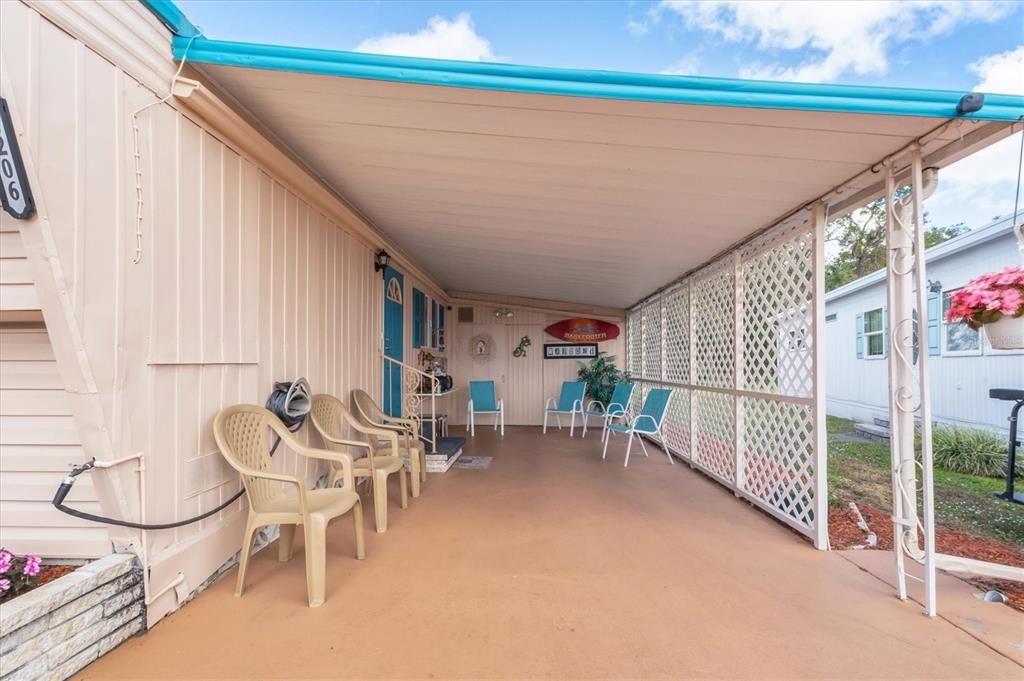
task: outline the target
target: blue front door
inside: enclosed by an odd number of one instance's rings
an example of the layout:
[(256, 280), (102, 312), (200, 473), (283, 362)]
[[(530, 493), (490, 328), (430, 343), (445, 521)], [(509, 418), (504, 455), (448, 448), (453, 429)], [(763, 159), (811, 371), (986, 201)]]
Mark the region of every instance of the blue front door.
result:
[[(389, 266), (385, 269), (384, 286), (384, 353), (388, 357), (402, 362), (404, 354), (404, 283), (403, 274)], [(383, 370), (383, 410), (391, 416), (402, 417), (402, 374), (401, 367), (385, 360)]]

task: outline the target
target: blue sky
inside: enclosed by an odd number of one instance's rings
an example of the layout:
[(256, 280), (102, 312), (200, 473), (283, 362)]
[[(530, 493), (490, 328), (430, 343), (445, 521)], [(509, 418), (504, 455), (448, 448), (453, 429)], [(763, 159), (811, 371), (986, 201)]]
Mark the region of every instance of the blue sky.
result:
[[(746, 2), (571, 2), (361, 1), (295, 0), (290, 2), (231, 0), (178, 0), (181, 10), (211, 38), (347, 50), (594, 69), (964, 90), (977, 89), (1024, 94), (1024, 2), (974, 1)], [(972, 227), (1012, 210), (1017, 153), (1013, 139), (945, 171), (940, 191), (929, 203), (930, 216), (938, 223), (966, 222)]]

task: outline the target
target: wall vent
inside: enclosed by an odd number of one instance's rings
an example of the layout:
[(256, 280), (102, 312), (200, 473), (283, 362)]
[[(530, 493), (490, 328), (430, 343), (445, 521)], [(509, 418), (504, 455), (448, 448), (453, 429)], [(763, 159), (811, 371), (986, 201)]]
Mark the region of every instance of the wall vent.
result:
[(459, 323), (472, 323), (474, 320), (474, 308), (471, 306), (460, 306), (458, 309), (458, 319)]

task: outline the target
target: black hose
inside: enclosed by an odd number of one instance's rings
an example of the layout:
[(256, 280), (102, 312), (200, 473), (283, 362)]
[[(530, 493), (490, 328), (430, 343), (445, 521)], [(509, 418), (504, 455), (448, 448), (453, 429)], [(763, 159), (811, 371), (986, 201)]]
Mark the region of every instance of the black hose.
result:
[[(244, 487), (226, 501), (214, 508), (199, 515), (183, 520), (166, 523), (140, 523), (101, 516), (71, 508), (63, 503), (75, 483), (77, 476), (95, 467), (95, 457), (87, 463), (75, 466), (59, 486), (52, 501), (55, 508), (64, 513), (84, 520), (142, 530), (162, 530), (180, 527), (201, 521), (225, 509), (239, 499), (245, 492)], [(277, 416), (291, 432), (296, 432), (303, 426), (308, 410), (308, 383), (304, 392), (307, 402), (297, 411), (289, 406), (294, 402), (293, 395), (297, 389), (301, 390), (300, 381), (305, 384), (304, 378), (291, 383), (276, 383), (275, 388), (267, 402), (266, 407)], [(281, 441), (281, 437), (276, 435), (276, 439), (270, 451), (272, 457)]]
[(143, 530), (157, 530), (170, 529), (194, 523), (218, 513), (240, 498), (244, 492), (244, 489), (235, 494), (228, 500), (217, 507), (197, 516), (184, 520), (167, 523), (149, 523), (145, 524), (100, 516), (78, 510), (64, 505), (63, 501), (70, 491), (78, 475), (94, 468), (95, 460), (93, 457), (88, 463), (75, 467), (61, 483), (52, 501), (53, 505), (59, 510), (69, 515), (90, 521)]

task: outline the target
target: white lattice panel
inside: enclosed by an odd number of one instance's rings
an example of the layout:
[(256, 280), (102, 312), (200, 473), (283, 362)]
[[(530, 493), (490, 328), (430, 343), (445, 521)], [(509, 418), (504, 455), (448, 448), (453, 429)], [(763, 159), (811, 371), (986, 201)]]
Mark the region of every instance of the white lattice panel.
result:
[(772, 400), (745, 397), (740, 399), (743, 416), (743, 446), (744, 492), (790, 518), (808, 531), (814, 527), (815, 469), (813, 412), (810, 406)]
[(644, 305), (642, 309), (643, 317), (643, 349), (642, 378), (650, 380), (661, 380), (661, 373), (662, 357), (661, 353), (662, 325), (660, 299), (656, 299)]
[(734, 272), (728, 262), (710, 266), (708, 274), (700, 273), (692, 286), (693, 304), (693, 340), (695, 348), (694, 384), (711, 387), (734, 388)]
[(684, 285), (665, 294), (662, 299), (664, 327), (663, 339), (664, 349), (664, 380), (676, 383), (690, 383), (689, 370), (689, 301), (688, 288)]
[(769, 249), (742, 263), (743, 289), (743, 304), (741, 309), (742, 349), (742, 388), (746, 390), (804, 397), (809, 397), (813, 389), (813, 284), (814, 245), (812, 233), (806, 229), (801, 232), (786, 232), (790, 239), (775, 241)]
[[(825, 495), (824, 471), (816, 471), (814, 418), (816, 401), (814, 353), (816, 340), (814, 314), (816, 245), (811, 224), (799, 218), (740, 247), (739, 254), (725, 257), (699, 271), (690, 280), (630, 312), (629, 366), (634, 377), (645, 380), (635, 393), (633, 408), (635, 414), (651, 388), (668, 381), (675, 392), (663, 427), (668, 448), (711, 475), (737, 488), (737, 492), (776, 514), (798, 530), (819, 539), (815, 494)], [(737, 439), (736, 418), (737, 400), (742, 418), (741, 432)], [(750, 393), (769, 393), (786, 399), (763, 398)], [(737, 450), (742, 473), (737, 475)]]
[(734, 395), (696, 390), (693, 392), (694, 408), (695, 448), (693, 454), (693, 460), (695, 464), (731, 483), (735, 478), (735, 456)]
[(687, 459), (690, 457), (690, 391), (682, 388), (673, 388), (673, 394), (663, 427), (663, 432), (667, 444), (671, 450), (680, 456)]
[(642, 351), (643, 347), (642, 326), (642, 311), (638, 308), (629, 312), (627, 323), (628, 342), (627, 369), (631, 376), (636, 377), (640, 377), (642, 370)]
[(790, 240), (798, 232), (806, 232), (814, 229), (811, 223), (811, 212), (808, 208), (799, 213), (785, 224), (772, 229), (742, 245), (739, 250), (741, 259), (748, 260), (765, 250), (774, 246), (781, 242)]
[(633, 414), (639, 414), (642, 409), (643, 400), (645, 399), (648, 388), (647, 384), (638, 383), (634, 389), (629, 407), (630, 412)]

